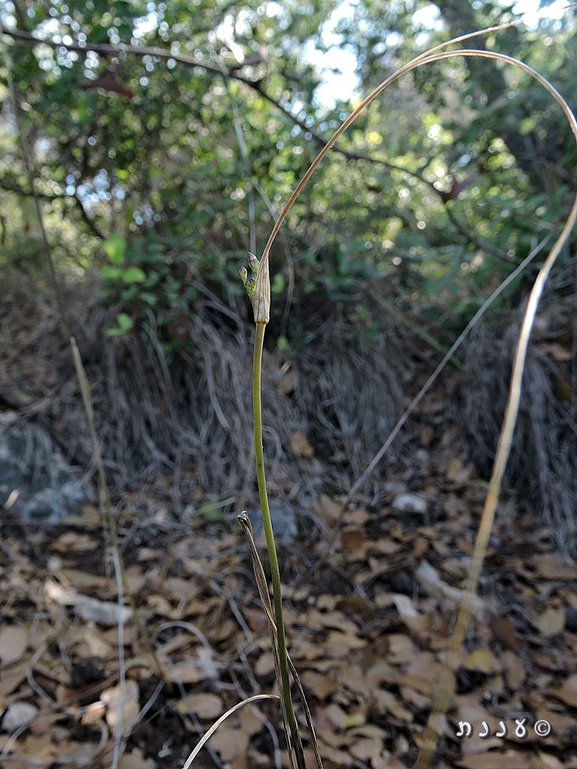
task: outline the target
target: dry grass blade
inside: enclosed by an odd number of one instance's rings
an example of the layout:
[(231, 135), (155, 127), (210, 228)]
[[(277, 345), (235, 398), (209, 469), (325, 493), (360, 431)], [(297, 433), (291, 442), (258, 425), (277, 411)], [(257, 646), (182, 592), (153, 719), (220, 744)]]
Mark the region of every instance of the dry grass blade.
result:
[(132, 595), (128, 587), (124, 566), (121, 554), (116, 522), (113, 516), (108, 485), (106, 478), (100, 445), (94, 422), (94, 414), (87, 377), (75, 339), (71, 336), (70, 341), (76, 373), (81, 392), (84, 409), (89, 427), (94, 455), (97, 465), (99, 481), (99, 499), (101, 507), (106, 513), (106, 520), (112, 547), (114, 568), (117, 586), (118, 603), (119, 659), (119, 666), (121, 673), (121, 693), (124, 686), (123, 672), (124, 668), (122, 635), (123, 631), (123, 624), (121, 608), (124, 602), (123, 596), (127, 595), (140, 634), (161, 679), (165, 680), (161, 665), (147, 630), (141, 620)]
[[(244, 530), (248, 540), (251, 559), (259, 593), (267, 617), (276, 678), (280, 685), (281, 675), (278, 642), (278, 632), (274, 617), (274, 610), (270, 597), (262, 563), (260, 559), (254, 538), (251, 522), (247, 514), (244, 512), (236, 517)], [(288, 753), (291, 765), (294, 769), (293, 732), (290, 728), (283, 698), (281, 698), (281, 709), (286, 738), (288, 745)], [(302, 744), (300, 748), (302, 754)]]
[[(424, 739), (423, 749), (419, 762), (421, 769), (428, 767), (437, 745), (440, 728), (454, 682), (454, 672), (468, 624), (472, 599), (475, 594), (492, 526), (503, 477), (509, 454), (519, 407), (522, 380), (528, 344), (538, 304), (546, 280), (575, 223), (577, 216), (577, 196), (565, 225), (546, 260), (532, 289), (520, 333), (514, 364), (509, 396), (492, 475), (474, 551), (473, 559), (467, 582), (466, 594), (459, 612), (449, 654), (444, 667)], [(392, 83), (405, 74), (422, 65), (456, 56), (489, 58), (517, 66), (539, 82), (561, 106), (577, 142), (577, 123), (566, 102), (551, 84), (537, 72), (523, 62), (503, 54), (475, 49), (462, 49), (448, 52), (441, 49), (480, 35), (484, 35), (513, 26), (515, 22), (479, 31), (453, 39), (417, 57), (389, 77), (367, 96), (335, 133), (305, 173), (283, 209), (272, 231), (263, 253), (263, 259), (266, 259), (280, 227), (300, 193), (335, 142), (370, 103)], [(389, 445), (396, 434), (397, 429), (387, 442)]]
[(231, 708), (218, 719), (205, 734), (200, 741), (195, 747), (189, 756), (182, 769), (189, 769), (195, 759), (202, 748), (213, 735), (223, 722), (230, 716), (246, 705), (256, 701), (268, 699), (277, 700), (279, 699), (278, 695), (268, 694), (259, 694), (250, 697), (235, 705)]
[(94, 412), (90, 395), (90, 389), (78, 347), (75, 338), (71, 336), (70, 341), (77, 378), (81, 392), (82, 400), (92, 442), (92, 448), (97, 469), (99, 482), (98, 486), (99, 490), (99, 500), (101, 508), (106, 511), (110, 511), (110, 496), (103, 463), (101, 450), (95, 426)]
[[(471, 607), (476, 591), (492, 528), (504, 474), (511, 448), (515, 426), (519, 410), (522, 382), (530, 337), (540, 299), (547, 279), (577, 220), (577, 195), (564, 227), (542, 267), (530, 293), (519, 335), (514, 361), (508, 400), (490, 481), (466, 585), (465, 596), (459, 610), (449, 649), (423, 740), (422, 752), (417, 765), (421, 769), (427, 769), (436, 751), (450, 697), (454, 689), (455, 674), (471, 614)], [(550, 83), (525, 64), (505, 55), (488, 52), (464, 50), (455, 53), (466, 56), (479, 56), (496, 59), (519, 66), (539, 81), (560, 105), (568, 121), (577, 145), (577, 122), (567, 103)], [(427, 61), (447, 58), (446, 54), (432, 56)]]
[(251, 559), (259, 593), (268, 620), (269, 626), (276, 637), (276, 626), (274, 621), (273, 610), (264, 571), (256, 545), (251, 522), (245, 511), (236, 517), (248, 538)]
[(542, 242), (537, 245), (523, 261), (498, 287), (485, 301), (446, 353), (443, 358), (401, 416), (385, 441), (365, 469), (356, 479), (340, 506), (339, 516), (334, 525), (334, 532), (324, 552), (311, 568), (303, 580), (308, 576), (329, 558), (338, 540), (345, 510), (356, 493), (370, 476), (383, 458), (410, 417), (415, 411), (426, 394), (440, 375), (468, 335), (498, 296), (517, 278), (545, 246), (552, 235), (548, 235)]
[[(249, 544), (251, 559), (259, 593), (267, 618), (272, 641), (273, 657), (278, 681), (280, 673), (278, 667), (277, 631), (274, 619), (273, 609), (263, 568), (255, 541), (251, 523), (247, 514), (244, 512), (236, 517), (246, 534)], [(299, 692), (311, 738), (311, 743), (318, 769), (323, 769), (322, 759), (320, 753), (312, 719), (312, 715), (308, 706), (304, 690), (296, 669), (289, 655), (287, 655), (288, 664), (292, 675)], [(286, 739), (290, 739), (290, 733), (285, 722)], [(283, 720), (285, 715), (283, 709)]]
[(268, 255), (283, 222), (288, 215), (293, 205), (317, 168), (339, 138), (357, 119), (367, 106), (390, 85), (402, 76), (426, 61), (433, 61), (436, 52), (451, 45), (457, 44), (472, 38), (507, 29), (520, 23), (520, 20), (487, 28), (454, 38), (437, 46), (414, 59), (394, 73), (373, 90), (355, 109), (348, 118), (344, 121), (314, 160), (300, 180), (281, 212), (272, 230), (263, 252), (263, 259)]

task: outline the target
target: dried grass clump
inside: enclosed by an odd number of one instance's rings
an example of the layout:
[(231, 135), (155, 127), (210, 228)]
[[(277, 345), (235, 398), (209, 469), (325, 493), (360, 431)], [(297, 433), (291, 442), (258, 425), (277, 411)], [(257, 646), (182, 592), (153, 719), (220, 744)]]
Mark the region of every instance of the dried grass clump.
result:
[[(89, 380), (94, 383), (92, 391), (98, 433), (102, 444), (104, 456), (112, 463), (120, 484), (166, 472), (184, 473), (202, 486), (206, 493), (221, 494), (242, 488), (247, 471), (252, 472), (250, 374), (252, 351), (252, 329), (239, 320), (235, 328), (224, 322), (217, 327), (213, 313), (200, 303), (194, 315), (181, 324), (184, 335), (194, 343), (189, 352), (166, 356), (158, 339), (149, 327), (111, 340), (104, 335), (112, 320), (101, 309), (97, 310), (89, 323), (84, 324), (82, 337), (78, 340)], [(287, 398), (268, 399), (265, 411), (265, 422), (282, 426), (281, 444), (288, 445), (286, 431), (303, 427), (301, 421)], [(75, 419), (71, 411), (66, 415), (69, 422)]]
[[(74, 330), (91, 389), (97, 429), (109, 481), (115, 489), (174, 473), (175, 486), (201, 484), (204, 494), (220, 496), (240, 491), (254, 476), (252, 448), (252, 412), (250, 379), (254, 327), (213, 299), (197, 306), (194, 315), (182, 321), (179, 332), (194, 343), (190, 351), (166, 355), (151, 326), (112, 339), (104, 332), (115, 325), (116, 308), (102, 308), (96, 287), (77, 286), (66, 295), (68, 322)], [(266, 355), (263, 375), (264, 441), (270, 468), (270, 484), (286, 491), (297, 486), (310, 494), (326, 483), (346, 485), (369, 463), (399, 416), (403, 390), (397, 371), (408, 375), (405, 331), (394, 328), (386, 318), (379, 318), (383, 329), (372, 340), (357, 327), (358, 321), (328, 318), (321, 334), (312, 335), (293, 356), (294, 389), (283, 385), (283, 361), (276, 353)], [(0, 354), (6, 363), (3, 374), (5, 386), (31, 396), (30, 405), (22, 413), (47, 422), (72, 461), (89, 466), (92, 454), (88, 429), (76, 381), (69, 346), (60, 329), (58, 315), (48, 303), (35, 303), (35, 292), (18, 290), (6, 295), (3, 315), (4, 343), (0, 342)], [(299, 456), (291, 448), (291, 437), (298, 430), (310, 439), (317, 458), (340, 457), (332, 478), (314, 457)]]
[[(369, 338), (366, 332), (353, 321), (341, 319), (327, 322), (322, 331), (310, 344), (304, 346), (298, 357), (299, 367), (304, 383), (296, 394), (299, 410), (308, 415), (314, 441), (329, 458), (344, 461), (349, 467), (354, 477), (358, 476), (374, 457), (393, 428), (400, 415), (405, 383), (414, 375), (414, 364), (407, 355), (407, 331), (385, 315), (379, 318), (381, 328), (376, 336)], [(401, 442), (387, 455), (387, 464), (399, 456)], [(372, 479), (374, 483), (385, 474), (377, 472)]]
[[(560, 297), (558, 285), (554, 294), (550, 291), (537, 320), (523, 381), (521, 407), (511, 455), (506, 475), (506, 483), (520, 492), (535, 507), (536, 519), (542, 516), (562, 551), (577, 556), (577, 475), (574, 470), (577, 453), (577, 406), (571, 371), (572, 343), (572, 319), (575, 296)], [(485, 329), (471, 342), (466, 360), (466, 379), (462, 392), (464, 406), (460, 415), (461, 432), (471, 458), (483, 474), (490, 473), (508, 392), (512, 361), (518, 334), (518, 324), (513, 324), (504, 331), (499, 328)]]

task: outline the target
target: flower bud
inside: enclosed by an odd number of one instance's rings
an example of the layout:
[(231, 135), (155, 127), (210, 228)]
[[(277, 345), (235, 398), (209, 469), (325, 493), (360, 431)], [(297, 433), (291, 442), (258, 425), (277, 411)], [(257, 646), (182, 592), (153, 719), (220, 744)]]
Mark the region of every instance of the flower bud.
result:
[(268, 323), (270, 318), (270, 280), (268, 260), (268, 254), (259, 262), (255, 255), (249, 252), (248, 257), (248, 262), (252, 274), (249, 278), (248, 272), (244, 266), (239, 269), (239, 273), (252, 304), (256, 323)]
[(255, 318), (255, 323), (268, 323), (270, 318), (270, 280), (268, 254), (261, 259), (259, 266), (255, 283), (252, 301)]

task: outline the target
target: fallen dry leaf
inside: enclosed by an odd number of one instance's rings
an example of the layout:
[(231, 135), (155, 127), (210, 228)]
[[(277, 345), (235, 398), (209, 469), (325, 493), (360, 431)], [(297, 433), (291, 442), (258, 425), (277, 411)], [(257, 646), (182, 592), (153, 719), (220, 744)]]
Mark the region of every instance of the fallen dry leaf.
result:
[(345, 633), (356, 634), (358, 628), (356, 624), (345, 616), (342, 612), (337, 610), (321, 613), (313, 609), (305, 614), (305, 623), (308, 628), (317, 629), (324, 627), (337, 629)]
[(408, 723), (412, 723), (414, 716), (412, 712), (404, 707), (396, 696), (387, 690), (379, 689), (373, 690), (373, 697), (380, 713), (389, 713), (396, 719), (401, 722)]
[(311, 670), (305, 670), (300, 677), (305, 689), (310, 691), (317, 698), (323, 700), (337, 691), (339, 687), (339, 680), (335, 671), (330, 671), (324, 675)]
[(195, 660), (185, 660), (166, 668), (166, 673), (167, 679), (173, 683), (192, 684), (197, 683), (203, 679), (203, 674)]
[(543, 612), (538, 619), (537, 622), (540, 632), (546, 637), (551, 637), (561, 633), (565, 625), (565, 611), (563, 607), (556, 608), (550, 607)]
[(547, 580), (577, 580), (577, 570), (574, 565), (568, 563), (555, 553), (546, 553), (546, 554), (535, 556), (531, 559), (531, 564), (537, 571), (538, 575)]
[(184, 714), (191, 712), (195, 713), (198, 717), (205, 720), (218, 718), (224, 712), (224, 708), (222, 700), (219, 696), (211, 693), (194, 693), (188, 695), (177, 702), (175, 706), (178, 711)]
[(422, 652), (415, 655), (413, 660), (409, 665), (406, 672), (402, 673), (397, 676), (397, 682), (402, 685), (410, 687), (421, 693), (428, 695), (432, 694), (439, 677), (442, 668), (441, 664), (434, 659), (433, 655), (427, 652)]
[(337, 767), (342, 767), (340, 766), (348, 767), (353, 764), (353, 757), (346, 751), (338, 749), (326, 744), (323, 740), (319, 740), (319, 751), (323, 759), (331, 765)]
[(81, 553), (96, 549), (98, 546), (98, 540), (85, 534), (79, 534), (70, 530), (61, 535), (52, 545), (52, 549), (65, 554), (74, 553)]
[(357, 741), (350, 746), (350, 753), (357, 759), (361, 761), (369, 761), (374, 762), (375, 758), (380, 757), (383, 750), (383, 743), (381, 739), (375, 739), (365, 738)]
[(511, 651), (507, 651), (502, 654), (501, 659), (503, 664), (505, 680), (508, 687), (511, 691), (515, 692), (520, 689), (526, 678), (525, 670), (521, 661), (518, 656)]
[(231, 762), (239, 755), (245, 755), (249, 744), (249, 736), (244, 730), (237, 728), (237, 729), (229, 727), (227, 729), (226, 724), (217, 730), (211, 739), (211, 746), (219, 755), (223, 762)]
[(119, 685), (110, 688), (103, 691), (100, 697), (107, 707), (106, 714), (106, 720), (109, 727), (114, 734), (122, 734), (129, 730), (135, 722), (140, 711), (139, 700), (139, 691), (137, 683), (129, 679), (124, 682), (124, 686)]
[(363, 557), (362, 548), (365, 541), (364, 532), (360, 529), (350, 526), (348, 526), (341, 531), (341, 544), (344, 550), (349, 551), (359, 551), (359, 557)]
[(533, 769), (530, 756), (529, 754), (513, 750), (508, 750), (503, 752), (495, 751), (486, 752), (485, 754), (472, 756), (456, 761), (456, 765), (465, 769)]
[(366, 640), (360, 638), (352, 633), (348, 633), (332, 630), (324, 643), (325, 650), (325, 654), (334, 659), (338, 659), (346, 657), (353, 649), (361, 649), (367, 644)]
[(0, 694), (1, 696), (12, 694), (21, 684), (26, 679), (29, 666), (29, 662), (24, 662), (9, 669), (2, 672), (2, 676), (0, 679)]
[(163, 580), (162, 585), (163, 590), (169, 595), (169, 597), (178, 602), (184, 600), (189, 601), (196, 597), (199, 592), (199, 589), (195, 581), (172, 577), (170, 577)]
[(257, 676), (267, 676), (274, 672), (274, 658), (272, 652), (264, 652), (258, 659), (255, 666), (254, 671)]
[(500, 672), (502, 668), (501, 665), (496, 658), (492, 655), (490, 651), (486, 649), (477, 649), (469, 653), (461, 665), (467, 670), (479, 672), (486, 674)]
[(566, 679), (560, 688), (550, 689), (551, 693), (556, 697), (572, 707), (577, 708), (577, 674), (573, 674)]
[(343, 518), (344, 523), (361, 528), (370, 520), (370, 513), (364, 508), (355, 508), (355, 509), (344, 511)]
[(515, 628), (510, 621), (504, 618), (497, 618), (489, 623), (489, 626), (492, 631), (495, 638), (497, 640), (504, 646), (510, 649), (516, 650), (520, 648), (520, 643)]
[(328, 719), (332, 725), (338, 729), (343, 729), (347, 718), (346, 712), (338, 705), (336, 703), (332, 703), (324, 709), (324, 714)]
[(321, 495), (313, 506), (314, 512), (320, 517), (329, 523), (336, 522), (339, 518), (341, 510), (341, 506), (336, 502), (326, 495)]
[(397, 665), (414, 660), (416, 653), (414, 644), (412, 638), (408, 635), (404, 634), (390, 633), (387, 639), (388, 643), (387, 661)]

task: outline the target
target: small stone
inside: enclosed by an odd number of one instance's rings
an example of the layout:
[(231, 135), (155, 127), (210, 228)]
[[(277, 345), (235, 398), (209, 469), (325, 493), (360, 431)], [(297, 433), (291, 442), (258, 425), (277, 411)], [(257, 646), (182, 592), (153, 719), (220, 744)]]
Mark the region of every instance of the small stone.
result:
[(411, 512), (413, 513), (426, 514), (428, 506), (427, 501), (423, 496), (411, 493), (402, 493), (395, 497), (392, 503), (392, 508), (397, 511), (402, 512)]
[(18, 701), (11, 704), (7, 710), (2, 721), (2, 730), (11, 734), (24, 725), (35, 718), (38, 712), (38, 708), (33, 704), (23, 701)]

